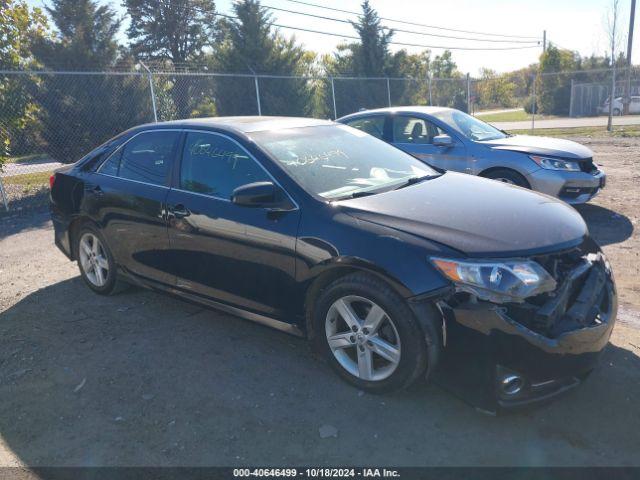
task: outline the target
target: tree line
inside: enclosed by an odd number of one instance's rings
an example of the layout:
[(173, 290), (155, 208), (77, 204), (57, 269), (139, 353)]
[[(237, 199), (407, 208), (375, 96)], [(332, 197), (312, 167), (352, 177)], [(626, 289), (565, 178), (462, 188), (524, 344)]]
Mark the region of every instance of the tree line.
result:
[[(186, 75), (190, 71), (315, 77), (311, 79), (262, 78), (259, 85), (262, 114), (333, 117), (334, 97), (338, 116), (360, 109), (387, 105), (389, 93), (393, 104), (435, 104), (467, 109), (466, 82), (448, 50), (434, 56), (428, 50), (415, 54), (402, 50), (390, 51), (394, 31), (383, 26), (377, 12), (364, 0), (358, 20), (351, 22), (359, 39), (339, 45), (335, 53), (320, 55), (306, 49), (293, 37), (284, 36), (273, 24), (274, 18), (259, 0), (240, 0), (234, 3), (232, 15), (220, 15), (213, 0), (123, 0), (123, 6), (129, 19), (126, 45), (119, 41), (123, 19), (110, 7), (95, 0), (51, 0), (45, 10), (29, 7), (24, 0), (0, 0), (0, 70), (30, 70), (85, 72), (81, 75), (0, 75), (0, 158), (41, 150), (62, 161), (73, 161), (100, 143), (128, 127), (153, 120), (149, 82), (142, 69), (135, 75), (97, 75), (90, 72), (115, 71), (135, 71), (143, 63), (165, 72), (152, 77), (159, 117), (163, 119), (221, 115), (257, 115), (255, 86), (253, 77), (213, 77)], [(539, 64), (501, 75), (485, 68), (473, 88), (474, 103), (481, 108), (515, 106), (530, 103), (533, 71), (556, 71), (608, 64), (607, 58), (582, 59), (575, 53), (551, 47), (541, 56)], [(538, 111), (558, 114), (567, 110), (566, 81), (540, 77)], [(411, 81), (368, 80), (361, 77), (411, 78)], [(426, 78), (449, 79), (429, 84)]]

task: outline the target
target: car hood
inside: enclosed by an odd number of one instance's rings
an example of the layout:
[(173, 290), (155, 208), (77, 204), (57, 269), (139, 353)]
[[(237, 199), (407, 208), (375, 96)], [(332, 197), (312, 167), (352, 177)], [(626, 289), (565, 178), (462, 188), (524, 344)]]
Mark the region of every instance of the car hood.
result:
[(526, 255), (563, 249), (581, 242), (588, 231), (582, 218), (572, 207), (551, 197), (500, 182), (463, 174), (449, 172), (436, 178), (396, 190), (378, 194), (339, 202), (346, 213), (362, 220), (371, 222), (409, 233), (453, 248), (469, 256), (503, 257)]
[(588, 148), (582, 145), (572, 141), (562, 139), (522, 135), (515, 135), (504, 138), (480, 142), (480, 143), (496, 150), (506, 150), (520, 152), (528, 154), (545, 155), (569, 159), (582, 160), (591, 159), (594, 153)]

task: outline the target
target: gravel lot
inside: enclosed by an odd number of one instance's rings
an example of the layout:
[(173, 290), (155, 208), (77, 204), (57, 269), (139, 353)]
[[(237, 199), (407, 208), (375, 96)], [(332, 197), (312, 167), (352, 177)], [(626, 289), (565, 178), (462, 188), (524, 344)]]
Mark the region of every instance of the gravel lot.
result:
[[(327, 366), (313, 356), (304, 341), (260, 326), (149, 291), (134, 290), (107, 299), (91, 293), (80, 281), (77, 270), (54, 246), (52, 231), (45, 215), (0, 220), (0, 465), (52, 466), (57, 465), (328, 465), (640, 465), (640, 417), (637, 412), (640, 395), (640, 242), (638, 232), (640, 193), (637, 139), (582, 139), (597, 152), (596, 161), (603, 164), (609, 175), (608, 189), (591, 204), (580, 209), (614, 266), (622, 303), (621, 314), (603, 363), (582, 387), (547, 406), (520, 413), (488, 418), (436, 386), (423, 386), (392, 396), (364, 395), (339, 380)], [(337, 437), (321, 438), (320, 429), (329, 425), (337, 429)]]

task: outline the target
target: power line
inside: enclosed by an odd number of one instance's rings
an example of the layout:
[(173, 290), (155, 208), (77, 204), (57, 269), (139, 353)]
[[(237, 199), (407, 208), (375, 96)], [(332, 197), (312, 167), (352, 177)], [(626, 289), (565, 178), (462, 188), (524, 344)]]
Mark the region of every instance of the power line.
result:
[[(476, 51), (496, 51), (519, 50), (535, 48), (539, 48), (537, 45), (509, 47), (469, 47), (453, 46), (431, 45), (394, 41), (390, 41), (389, 44), (410, 47), (414, 47), (432, 49), (457, 50)], [(336, 33), (304, 28), (281, 24), (273, 22), (269, 22), (270, 25), (280, 28), (289, 29), (299, 31), (355, 40), (360, 40), (361, 38), (357, 36)], [(214, 16), (235, 20), (242, 20), (238, 17), (233, 15), (218, 13), (211, 13)], [(204, 11), (198, 7), (190, 6), (186, 9), (202, 13), (210, 13)]]
[[(497, 50), (501, 51), (508, 50), (520, 50), (525, 49), (538, 48), (538, 45), (511, 47), (456, 47), (436, 45), (431, 45), (411, 43), (406, 42), (390, 41), (389, 44), (395, 45), (433, 49), (458, 50), (490, 51)], [(269, 23), (276, 27), (325, 35), (330, 36), (352, 39), (357, 40), (361, 40), (358, 36), (339, 34), (335, 33), (297, 27), (274, 23)], [(215, 13), (214, 15), (229, 19), (240, 20), (238, 17), (225, 14)]]
[[(514, 38), (535, 40), (539, 40), (539, 37), (512, 35), (502, 34), (482, 32), (457, 29), (443, 27), (432, 25), (418, 23), (414, 22), (383, 17), (379, 17), (381, 20), (410, 25), (436, 29), (461, 33), (465, 33), (510, 38)], [(329, 7), (299, 0), (284, 0), (290, 2), (304, 5), (338, 12), (361, 16), (361, 13), (352, 11)]]
[[(440, 34), (421, 32), (396, 28), (383, 27), (388, 30), (392, 30), (396, 32), (443, 38), (474, 41), (504, 43), (519, 43), (528, 44), (535, 43), (539, 45), (539, 40), (518, 40), (496, 39), (477, 38), (469, 37), (464, 37)], [(273, 10), (326, 20), (348, 24), (351, 24), (351, 21), (332, 17), (330, 17), (292, 10), (262, 4), (263, 7), (268, 9)]]

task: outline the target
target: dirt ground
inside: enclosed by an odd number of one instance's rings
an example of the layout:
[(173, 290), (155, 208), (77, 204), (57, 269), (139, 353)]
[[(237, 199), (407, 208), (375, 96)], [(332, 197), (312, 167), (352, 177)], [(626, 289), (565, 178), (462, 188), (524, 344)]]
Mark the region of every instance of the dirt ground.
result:
[(573, 139), (588, 146), (595, 152), (594, 161), (601, 166), (607, 174), (607, 186), (593, 201), (577, 208), (588, 223), (592, 235), (600, 244), (613, 266), (621, 304), (640, 311), (640, 138), (617, 138), (613, 139), (597, 138), (577, 138)]
[[(547, 465), (562, 466), (609, 465), (640, 466), (640, 414), (640, 271), (638, 223), (640, 216), (639, 139), (581, 139), (597, 152), (596, 159), (609, 173), (609, 186), (592, 204), (579, 208), (613, 264), (622, 304), (620, 317), (601, 365), (582, 387), (544, 407), (497, 417), (484, 416), (437, 386), (420, 386), (408, 392), (385, 396), (365, 395), (342, 382), (311, 353), (305, 341), (239, 319), (149, 291), (133, 290), (107, 299), (91, 293), (80, 281), (76, 267), (54, 247), (51, 225), (44, 214), (0, 220), (0, 466), (203, 465), (447, 465)], [(337, 429), (337, 437), (321, 438), (319, 430), (329, 425)]]

